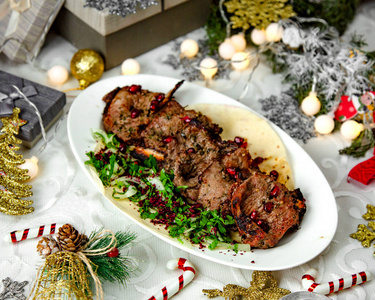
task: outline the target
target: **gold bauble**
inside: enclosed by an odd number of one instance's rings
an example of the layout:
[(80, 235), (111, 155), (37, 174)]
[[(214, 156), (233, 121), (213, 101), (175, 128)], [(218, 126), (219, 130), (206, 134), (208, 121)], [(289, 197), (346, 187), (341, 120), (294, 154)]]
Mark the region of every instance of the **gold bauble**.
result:
[(100, 79), (104, 71), (104, 63), (103, 59), (100, 54), (93, 50), (89, 49), (80, 49), (73, 55), (70, 66), (72, 75), (79, 81), (80, 88), (84, 89), (90, 85), (90, 84), (95, 82)]

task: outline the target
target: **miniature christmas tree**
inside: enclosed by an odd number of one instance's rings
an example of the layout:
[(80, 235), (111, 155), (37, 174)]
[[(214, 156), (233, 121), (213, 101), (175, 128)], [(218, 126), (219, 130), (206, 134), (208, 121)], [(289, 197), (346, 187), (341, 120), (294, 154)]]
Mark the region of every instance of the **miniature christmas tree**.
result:
[(3, 124), (3, 126), (0, 131), (0, 195), (0, 212), (12, 215), (21, 215), (30, 213), (35, 209), (29, 206), (34, 202), (31, 200), (22, 200), (21, 198), (31, 197), (32, 193), (30, 190), (33, 186), (24, 184), (21, 182), (28, 180), (29, 176), (25, 174), (28, 170), (17, 168), (25, 162), (22, 155), (15, 152), (21, 147), (17, 146), (23, 142), (14, 136), (19, 133), (19, 127), (26, 124), (26, 120), (19, 119), (20, 108), (13, 108), (13, 116), (0, 118)]

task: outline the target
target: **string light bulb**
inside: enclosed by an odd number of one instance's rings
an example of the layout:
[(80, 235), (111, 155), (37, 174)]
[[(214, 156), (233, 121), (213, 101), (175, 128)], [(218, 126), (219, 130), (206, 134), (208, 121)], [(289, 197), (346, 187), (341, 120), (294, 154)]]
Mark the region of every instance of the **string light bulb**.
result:
[(140, 67), (139, 62), (132, 58), (127, 58), (129, 59), (125, 59), (121, 66), (121, 70), (123, 75), (131, 75), (138, 74), (140, 71)]
[(241, 52), (245, 50), (246, 46), (247, 45), (246, 40), (243, 33), (238, 33), (238, 34), (231, 36), (230, 40), (236, 51), (237, 52)]
[(259, 30), (255, 28), (254, 28), (251, 33), (250, 37), (252, 42), (256, 45), (260, 45), (265, 43), (267, 40), (266, 34), (265, 30)]
[(181, 55), (186, 57), (189, 58), (196, 56), (199, 50), (199, 46), (197, 42), (195, 40), (191, 39), (187, 39), (183, 41), (180, 46)]
[(266, 38), (268, 42), (276, 42), (280, 41), (283, 35), (283, 28), (280, 24), (276, 23), (272, 23), (266, 27)]
[(56, 65), (54, 66), (48, 70), (47, 75), (48, 73), (48, 77), (51, 83), (57, 85), (62, 85), (68, 80), (69, 74), (68, 70), (64, 67), (60, 65)]
[(321, 105), (321, 104), (317, 96), (316, 92), (311, 91), (307, 97), (303, 99), (302, 103), (301, 104), (301, 109), (306, 115), (311, 116), (312, 116), (316, 114), (320, 111)]
[(37, 176), (39, 168), (38, 167), (38, 158), (35, 156), (33, 156), (29, 159), (25, 159), (25, 163), (19, 166), (17, 166), (21, 169), (27, 169), (28, 171), (26, 174), (30, 176), (30, 180), (34, 179)]
[(348, 120), (344, 122), (343, 122), (341, 126), (340, 131), (342, 135), (345, 139), (352, 140), (358, 137), (360, 133), (364, 130), (364, 126), (354, 120)]
[(223, 43), (221, 43), (218, 49), (219, 54), (223, 59), (230, 60), (233, 56), (235, 54), (236, 50), (234, 46), (231, 42), (231, 39), (227, 38)]
[(248, 67), (250, 62), (249, 58), (249, 54), (244, 52), (238, 52), (234, 54), (231, 60), (231, 64), (234, 69), (238, 71), (240, 71), (244, 70)]
[(210, 57), (205, 57), (200, 63), (199, 67), (202, 74), (205, 78), (206, 79), (210, 79), (217, 73), (218, 69), (218, 64), (215, 59), (214, 59)]
[(329, 115), (320, 115), (315, 119), (314, 126), (316, 131), (321, 134), (328, 134), (332, 132), (334, 128), (335, 125), (333, 117)]

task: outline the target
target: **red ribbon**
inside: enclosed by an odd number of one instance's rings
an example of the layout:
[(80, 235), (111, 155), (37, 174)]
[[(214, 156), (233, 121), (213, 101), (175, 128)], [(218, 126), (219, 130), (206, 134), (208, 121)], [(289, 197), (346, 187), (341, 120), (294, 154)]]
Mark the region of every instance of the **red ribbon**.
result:
[(363, 184), (368, 185), (375, 177), (375, 147), (373, 152), (374, 156), (367, 160), (360, 163), (351, 169), (348, 175), (351, 178)]

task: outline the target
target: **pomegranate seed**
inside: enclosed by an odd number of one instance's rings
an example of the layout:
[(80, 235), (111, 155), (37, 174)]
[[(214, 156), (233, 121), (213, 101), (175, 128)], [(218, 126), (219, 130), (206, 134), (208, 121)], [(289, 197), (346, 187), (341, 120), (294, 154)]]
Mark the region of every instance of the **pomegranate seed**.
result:
[(131, 85), (129, 89), (130, 92), (132, 93), (136, 93), (140, 91), (141, 89), (141, 85)]
[(247, 142), (243, 142), (240, 146), (242, 148), (247, 148), (248, 143)]
[(236, 170), (233, 168), (227, 168), (226, 170), (231, 176), (235, 176), (236, 174)]
[(165, 96), (162, 92), (160, 95), (159, 93), (156, 97), (156, 99), (159, 103), (160, 102), (165, 99)]
[(240, 137), (236, 136), (234, 139), (234, 142), (239, 145), (241, 145), (244, 141), (244, 139)]
[(150, 110), (155, 111), (157, 109), (158, 105), (159, 104), (157, 100), (152, 100), (150, 106)]
[(275, 180), (277, 180), (279, 175), (279, 174), (276, 170), (272, 170), (269, 175)]
[(170, 143), (173, 139), (173, 137), (171, 136), (167, 136), (169, 137), (164, 138), (163, 142), (166, 143)]
[(272, 212), (273, 208), (274, 208), (274, 204), (271, 202), (267, 202), (266, 204), (265, 202), (264, 209), (265, 211), (269, 213)]
[(258, 226), (262, 229), (267, 232), (269, 229), (269, 228), (268, 224), (261, 220), (258, 220), (257, 223)]
[(253, 163), (252, 161), (253, 166), (257, 166), (263, 162), (263, 158), (261, 157), (256, 157), (253, 161)]
[(189, 153), (195, 153), (196, 152), (194, 148), (190, 148), (186, 151)]
[(107, 253), (107, 256), (113, 258), (118, 256), (119, 254), (119, 250), (117, 248), (113, 248), (110, 252)]
[(133, 109), (131, 112), (131, 118), (133, 119), (138, 117), (140, 113), (140, 111), (136, 109)]
[(184, 116), (186, 117), (180, 118), (186, 123), (190, 123), (192, 119), (188, 116)]
[(250, 219), (253, 221), (257, 220), (258, 216), (257, 212), (254, 210), (253, 210), (250, 215)]
[(275, 185), (272, 189), (270, 193), (270, 196), (275, 197), (277, 196), (280, 190), (280, 187), (277, 185)]

